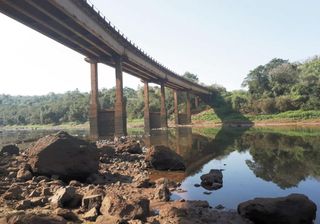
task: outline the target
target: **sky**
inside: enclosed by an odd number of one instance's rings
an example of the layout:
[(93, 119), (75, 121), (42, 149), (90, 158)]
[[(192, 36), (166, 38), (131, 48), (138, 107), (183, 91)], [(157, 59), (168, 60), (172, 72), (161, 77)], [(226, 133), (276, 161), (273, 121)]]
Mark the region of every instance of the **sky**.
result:
[[(100, 11), (133, 42), (158, 61), (180, 74), (188, 71), (197, 75), (202, 83), (223, 85), (229, 90), (240, 89), (243, 80), (250, 70), (275, 58), (288, 59), (293, 62), (304, 60), (319, 54), (320, 46), (319, 12), (320, 1), (316, 0), (219, 0), (134, 0), (91, 0)], [(90, 91), (90, 65), (84, 61), (84, 56), (15, 21), (0, 13), (0, 93), (15, 95), (37, 95), (46, 94), (50, 92), (61, 93), (71, 90)], [(115, 73), (113, 68), (99, 64), (99, 88), (109, 88), (115, 85)], [(140, 80), (128, 74), (124, 74), (124, 86), (135, 88), (141, 84)]]

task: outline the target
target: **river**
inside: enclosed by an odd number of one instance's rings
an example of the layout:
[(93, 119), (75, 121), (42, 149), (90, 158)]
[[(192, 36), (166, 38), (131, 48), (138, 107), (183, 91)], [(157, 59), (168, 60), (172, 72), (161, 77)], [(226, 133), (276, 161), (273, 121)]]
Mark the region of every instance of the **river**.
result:
[[(285, 196), (292, 193), (301, 193), (306, 195), (320, 207), (320, 128), (286, 127), (279, 128), (171, 128), (167, 130), (152, 131), (151, 136), (144, 136), (145, 145), (167, 145), (183, 157), (187, 165), (186, 172), (153, 172), (153, 177), (157, 178), (162, 176), (171, 178), (181, 182), (181, 191), (173, 193), (172, 199), (207, 200), (213, 208), (221, 204), (227, 209), (236, 209), (239, 203), (257, 197), (274, 197)], [(23, 145), (27, 145), (31, 141), (56, 130), (24, 130), (20, 131), (3, 131), (0, 135), (0, 146), (6, 144), (17, 141)], [(200, 176), (211, 169), (223, 169), (223, 187), (208, 194), (209, 191), (201, 187), (196, 187), (195, 184), (200, 184)], [(84, 138), (88, 135), (88, 130), (72, 130), (71, 134)], [(142, 135), (142, 130), (129, 130), (130, 134)], [(316, 217), (320, 217), (319, 208)], [(320, 222), (319, 218), (316, 223)]]

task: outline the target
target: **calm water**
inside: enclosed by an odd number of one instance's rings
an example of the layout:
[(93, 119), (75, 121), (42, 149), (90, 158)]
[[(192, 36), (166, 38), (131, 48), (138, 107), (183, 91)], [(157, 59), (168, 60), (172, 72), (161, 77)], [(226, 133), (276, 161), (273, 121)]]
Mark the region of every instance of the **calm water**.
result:
[[(299, 128), (255, 129), (228, 128), (216, 129), (182, 129), (174, 129), (168, 132), (162, 131), (154, 132), (152, 136), (146, 140), (149, 144), (165, 144), (176, 150), (187, 161), (187, 168), (186, 173), (168, 174), (164, 172), (163, 176), (173, 177), (182, 182), (181, 188), (187, 191), (184, 193), (174, 193), (171, 198), (178, 199), (207, 200), (214, 207), (221, 204), (228, 209), (236, 209), (239, 203), (256, 197), (272, 197), (285, 196), (291, 193), (301, 193), (306, 195), (320, 207), (320, 129)], [(201, 184), (200, 176), (211, 169), (223, 169), (223, 188), (214, 191), (209, 195), (204, 194), (207, 190), (201, 187), (195, 187), (194, 184)], [(319, 208), (316, 217), (320, 217)], [(320, 223), (320, 218), (317, 218), (317, 223)]]
[[(205, 128), (199, 129), (181, 128), (165, 130), (153, 131), (151, 136), (145, 138), (145, 145), (167, 145), (173, 149), (185, 159), (187, 166), (186, 172), (155, 172), (154, 177), (166, 176), (182, 183), (181, 188), (187, 192), (172, 194), (173, 199), (181, 198), (195, 200), (207, 200), (214, 207), (221, 204), (228, 209), (236, 209), (239, 203), (256, 197), (272, 197), (285, 196), (291, 193), (304, 193), (320, 207), (320, 128), (279, 128), (271, 129), (267, 128), (257, 129), (229, 128)], [(211, 169), (223, 169), (223, 187), (213, 192), (209, 195), (203, 194), (207, 191), (201, 187), (196, 188), (193, 184), (200, 184), (200, 176)], [(0, 132), (0, 145), (15, 142), (21, 142), (36, 139), (47, 134), (56, 132), (56, 130), (45, 131), (41, 130), (25, 131)], [(72, 130), (71, 134), (85, 138), (88, 134), (88, 130)], [(317, 211), (317, 223), (320, 223), (320, 209)], [(140, 130), (131, 131), (130, 134), (142, 134)]]

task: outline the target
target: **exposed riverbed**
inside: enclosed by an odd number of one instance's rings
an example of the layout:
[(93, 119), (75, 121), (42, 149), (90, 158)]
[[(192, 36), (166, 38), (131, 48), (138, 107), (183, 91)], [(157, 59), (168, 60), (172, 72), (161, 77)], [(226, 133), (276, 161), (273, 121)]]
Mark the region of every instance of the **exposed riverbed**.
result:
[[(166, 145), (173, 149), (185, 159), (187, 167), (186, 172), (166, 172), (154, 171), (150, 177), (154, 179), (165, 177), (181, 182), (181, 186), (172, 194), (171, 199), (206, 200), (213, 207), (222, 206), (226, 209), (236, 209), (239, 203), (256, 197), (274, 197), (285, 196), (291, 193), (301, 193), (306, 195), (320, 207), (320, 146), (320, 128), (301, 128), (297, 127), (287, 128), (265, 128), (256, 129), (242, 128), (203, 128), (199, 129), (183, 128), (153, 131), (151, 136), (144, 136), (145, 145)], [(0, 132), (0, 145), (16, 142), (26, 144), (33, 140), (57, 130), (34, 130), (30, 131), (24, 130), (22, 131)], [(194, 185), (200, 184), (200, 176), (211, 169), (223, 169), (223, 187), (217, 190), (210, 191)], [(70, 133), (86, 139), (88, 133), (86, 130), (74, 130)], [(129, 134), (143, 134), (138, 130), (132, 130)], [(320, 217), (319, 210), (316, 217)]]

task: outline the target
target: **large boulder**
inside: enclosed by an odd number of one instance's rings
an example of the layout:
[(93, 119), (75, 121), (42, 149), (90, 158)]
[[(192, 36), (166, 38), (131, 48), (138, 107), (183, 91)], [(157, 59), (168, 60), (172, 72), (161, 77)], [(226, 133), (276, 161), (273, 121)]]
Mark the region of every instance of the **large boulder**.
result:
[(316, 216), (316, 204), (310, 200), (305, 195), (299, 194), (292, 194), (286, 197), (270, 198), (257, 198), (242, 203), (238, 205), (238, 213), (242, 216), (256, 223), (263, 224), (271, 224), (275, 223), (280, 224), (312, 224)]
[(158, 145), (160, 146), (153, 146), (149, 148), (148, 149), (146, 153), (146, 157), (145, 159), (154, 169), (161, 170), (185, 170), (186, 168), (183, 158), (175, 152), (168, 147), (163, 145)]
[(85, 141), (74, 137), (63, 131), (61, 131), (55, 134), (46, 136), (38, 140), (34, 146), (29, 149), (29, 163), (34, 174), (47, 176), (58, 175), (60, 178), (69, 180), (74, 179), (81, 180), (85, 180), (90, 174), (98, 172), (99, 164), (99, 153), (96, 147)]
[(221, 188), (222, 186), (223, 181), (223, 177), (222, 170), (216, 169), (211, 169), (209, 173), (205, 174), (204, 174), (200, 177), (201, 181), (201, 186), (206, 189), (209, 190), (216, 190)]
[(1, 154), (5, 154), (3, 153), (10, 155), (18, 155), (19, 153), (19, 148), (15, 145), (11, 145), (13, 144), (9, 145), (3, 146), (0, 152)]

